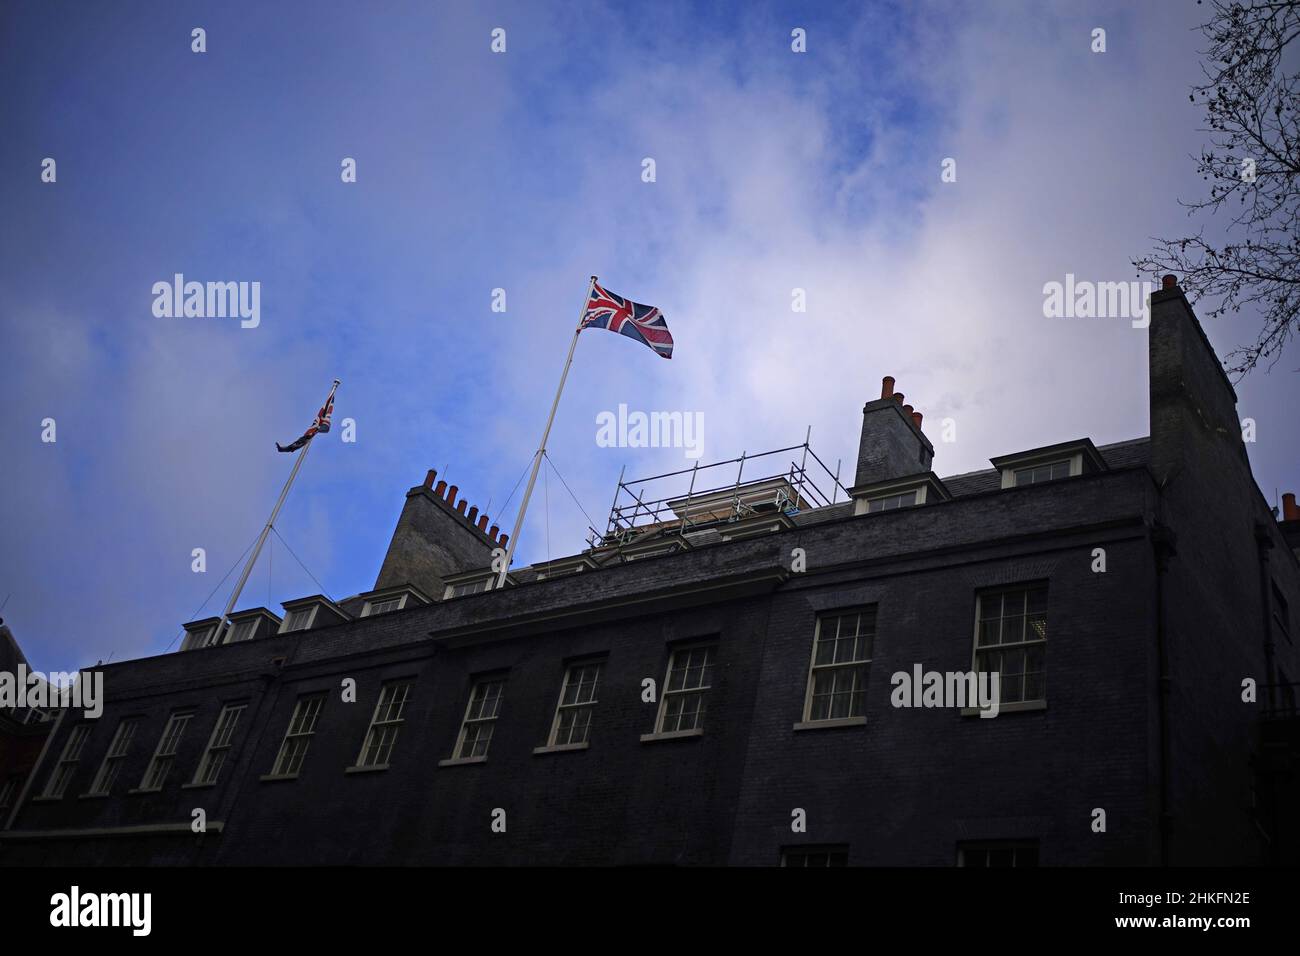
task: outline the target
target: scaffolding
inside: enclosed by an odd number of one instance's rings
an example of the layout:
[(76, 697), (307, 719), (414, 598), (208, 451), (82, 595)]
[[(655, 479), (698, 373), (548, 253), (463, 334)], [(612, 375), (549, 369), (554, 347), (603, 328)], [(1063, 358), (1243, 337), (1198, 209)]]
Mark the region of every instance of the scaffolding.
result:
[[(811, 448), (811, 427), (802, 444), (721, 461), (634, 480), (625, 480), (621, 471), (604, 536), (591, 535), (588, 542), (592, 548), (624, 544), (655, 530), (683, 534), (763, 515), (796, 515), (805, 510), (836, 504), (840, 492), (848, 493), (839, 480), (840, 461), (833, 473)], [(720, 481), (721, 470), (735, 466), (734, 480)], [(784, 464), (773, 466), (776, 456), (790, 456)], [(822, 488), (829, 482), (831, 490), (829, 498)]]

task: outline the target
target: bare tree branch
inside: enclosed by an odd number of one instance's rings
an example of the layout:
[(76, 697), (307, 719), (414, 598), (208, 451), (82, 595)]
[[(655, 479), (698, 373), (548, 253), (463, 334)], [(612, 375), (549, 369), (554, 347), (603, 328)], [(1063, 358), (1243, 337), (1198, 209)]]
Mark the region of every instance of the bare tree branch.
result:
[(1192, 89), (1190, 100), (1203, 104), (1209, 141), (1197, 161), (1197, 170), (1209, 184), (1207, 197), (1181, 204), (1193, 215), (1227, 216), (1226, 239), (1220, 246), (1205, 239), (1203, 229), (1184, 239), (1153, 239), (1155, 249), (1132, 263), (1141, 271), (1154, 275), (1175, 272), (1190, 296), (1218, 301), (1208, 314), (1214, 318), (1249, 307), (1259, 310), (1264, 322), (1254, 343), (1230, 351), (1228, 371), (1239, 379), (1266, 359), (1271, 368), (1290, 339), (1300, 334), (1300, 75), (1293, 68), (1300, 36), (1300, 0), (1213, 0), (1211, 18), (1200, 27), (1209, 45), (1202, 53), (1204, 82)]

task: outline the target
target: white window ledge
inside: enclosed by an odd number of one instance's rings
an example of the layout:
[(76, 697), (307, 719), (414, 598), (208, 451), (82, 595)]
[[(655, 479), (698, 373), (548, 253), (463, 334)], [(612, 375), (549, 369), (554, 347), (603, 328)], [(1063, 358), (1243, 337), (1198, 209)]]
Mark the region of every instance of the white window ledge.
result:
[(259, 777), (259, 782), (269, 782), (295, 780), (299, 777), (297, 774), (267, 774)]
[(589, 748), (589, 742), (581, 742), (562, 745), (550, 745), (537, 747), (531, 752), (535, 755), (585, 750)]
[[(1005, 703), (1000, 705), (998, 715), (1017, 712), (1040, 711), (1047, 709), (1047, 702), (1043, 700)], [(961, 713), (962, 717), (978, 716), (985, 712), (982, 708), (975, 707), (962, 708)]]
[(851, 717), (799, 722), (793, 725), (793, 730), (798, 731), (857, 726), (865, 726), (867, 722), (865, 716)]
[(640, 737), (641, 743), (647, 743), (678, 739), (682, 739), (702, 736), (704, 732), (702, 728), (691, 729), (691, 730), (645, 734)]
[(385, 771), (389, 769), (389, 764), (382, 764), (380, 765), (352, 766), (345, 768), (345, 774)]
[(444, 767), (486, 763), (487, 759), (487, 755), (464, 758), (450, 758), (438, 761), (438, 767)]

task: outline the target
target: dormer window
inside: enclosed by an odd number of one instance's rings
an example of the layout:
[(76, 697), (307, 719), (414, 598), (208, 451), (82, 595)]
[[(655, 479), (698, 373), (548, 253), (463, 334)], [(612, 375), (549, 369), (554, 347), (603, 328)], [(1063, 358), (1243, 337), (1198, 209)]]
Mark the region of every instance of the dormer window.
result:
[(347, 601), (360, 600), (360, 617), (367, 617), (430, 604), (430, 598), (425, 593), (410, 585), (402, 585), (389, 587), (363, 593)]
[(307, 629), (311, 624), (317, 609), (313, 606), (289, 612), (285, 619), (285, 623), (282, 629), (282, 633)]
[(848, 490), (854, 502), (854, 515), (869, 515), (915, 507), (949, 499), (951, 495), (940, 479), (932, 473), (923, 473), (890, 481), (857, 486)]
[(1066, 478), (1072, 474), (1072, 459), (1063, 459), (1056, 461), (1013, 470), (1013, 486), (1018, 487)]
[(1083, 475), (1106, 471), (1106, 464), (1089, 438), (1055, 445), (991, 459), (991, 463), (1001, 472), (1001, 487), (1005, 489), (1026, 487)]
[(181, 647), (182, 652), (210, 646), (215, 637), (217, 618), (208, 618), (202, 620), (191, 622), (184, 625), (186, 635)]
[(483, 578), (473, 581), (460, 583), (449, 586), (448, 593), (448, 597), (458, 597), (466, 595), (484, 592), (489, 589), (490, 582), (488, 578)]
[(352, 620), (352, 616), (333, 601), (323, 595), (315, 595), (281, 603), (286, 613), (276, 633), (282, 634), (331, 626)]
[(918, 490), (914, 489), (903, 493), (867, 498), (867, 513), (874, 513), (915, 506), (917, 502)]
[(233, 643), (250, 639), (257, 624), (257, 620), (248, 620), (237, 623), (231, 630), (228, 642)]
[[(446, 577), (445, 582), (444, 599), (451, 599), (481, 593), (492, 590), (496, 587), (498, 573), (488, 569), (472, 571)], [(508, 574), (506, 580), (511, 584), (515, 583), (514, 578)]]

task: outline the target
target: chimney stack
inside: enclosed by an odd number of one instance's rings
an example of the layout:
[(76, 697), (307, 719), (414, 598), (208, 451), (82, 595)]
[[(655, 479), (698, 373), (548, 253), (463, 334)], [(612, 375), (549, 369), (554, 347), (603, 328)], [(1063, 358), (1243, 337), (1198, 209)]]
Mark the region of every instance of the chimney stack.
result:
[(1295, 493), (1285, 493), (1282, 497), (1282, 520), (1287, 521), (1300, 520), (1300, 509), (1297, 505), (1296, 497)]
[(881, 398), (867, 403), (863, 410), (863, 420), (856, 471), (856, 486), (873, 485), (929, 472), (934, 454), (933, 446), (920, 430), (921, 414), (905, 403), (903, 393), (894, 391), (895, 379), (886, 375), (882, 380)]
[(466, 518), (467, 499), (457, 501), (459, 488), (437, 478), (437, 470), (429, 469), (421, 484), (410, 489), (375, 584), (377, 589), (411, 584), (439, 600), (445, 590), (445, 577), (488, 566), (495, 543), (485, 534), (487, 515), (479, 515), (476, 506)]

